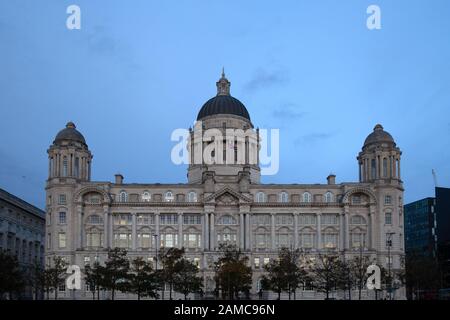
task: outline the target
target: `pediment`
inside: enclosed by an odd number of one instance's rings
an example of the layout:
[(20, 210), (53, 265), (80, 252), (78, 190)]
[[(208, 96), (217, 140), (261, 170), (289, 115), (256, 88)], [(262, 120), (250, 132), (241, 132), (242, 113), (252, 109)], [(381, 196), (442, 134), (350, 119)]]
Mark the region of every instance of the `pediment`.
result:
[(229, 187), (225, 187), (220, 190), (205, 198), (205, 202), (212, 201), (210, 200), (215, 200), (215, 202), (219, 204), (230, 205), (236, 205), (243, 201), (244, 202), (251, 202), (251, 200), (230, 188)]

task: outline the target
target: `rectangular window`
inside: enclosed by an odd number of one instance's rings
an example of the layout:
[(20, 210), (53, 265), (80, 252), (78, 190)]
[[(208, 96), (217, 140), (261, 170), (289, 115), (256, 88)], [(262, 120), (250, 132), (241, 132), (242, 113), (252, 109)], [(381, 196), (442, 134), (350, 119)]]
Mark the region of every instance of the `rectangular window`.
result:
[(59, 212), (59, 224), (66, 224), (66, 212)]
[(85, 266), (90, 264), (90, 257), (89, 256), (85, 256), (84, 259), (84, 264)]
[(79, 178), (79, 157), (76, 157), (75, 160), (75, 177)]
[(377, 160), (373, 159), (371, 161), (371, 177), (372, 179), (376, 179), (376, 161)]
[(304, 248), (312, 248), (314, 244), (313, 239), (313, 234), (307, 233), (301, 235), (301, 246)]
[(103, 234), (101, 233), (96, 232), (94, 233), (87, 233), (86, 238), (88, 247), (102, 247), (103, 245)]
[(352, 203), (355, 204), (361, 204), (361, 197), (356, 195), (352, 197)]
[(200, 225), (201, 223), (201, 216), (199, 215), (183, 215), (183, 224), (188, 225)]
[(60, 194), (58, 200), (58, 204), (63, 205), (65, 205), (67, 203), (66, 196), (65, 194)]
[(261, 234), (257, 234), (256, 237), (256, 247), (259, 248), (267, 248), (268, 242), (268, 234), (263, 234), (263, 233)]
[(291, 215), (276, 215), (276, 224), (279, 225), (292, 225), (293, 223), (293, 216)]
[(178, 224), (178, 215), (176, 214), (161, 214), (160, 217), (160, 224), (163, 225), (171, 225)]
[(58, 238), (59, 248), (66, 248), (66, 233), (59, 233)]
[(61, 292), (65, 291), (65, 283), (66, 282), (62, 283), (58, 286), (58, 291), (62, 291)]
[(383, 158), (383, 177), (387, 177), (387, 158)]
[(323, 240), (324, 242), (324, 247), (327, 248), (335, 248), (337, 245), (337, 234), (324, 234)]
[(392, 203), (392, 199), (390, 195), (386, 195), (385, 198), (385, 204), (387, 204), (387, 205)]
[(151, 235), (147, 233), (139, 233), (138, 236), (138, 244), (140, 248), (150, 248), (151, 246)]
[(140, 225), (153, 225), (154, 223), (154, 215), (152, 214), (141, 214), (137, 216), (137, 224)]
[(264, 264), (265, 265), (269, 264), (270, 260), (270, 258), (264, 258), (263, 262)]
[(259, 269), (260, 267), (260, 258), (254, 258), (254, 265), (256, 269)]
[(47, 236), (47, 249), (49, 249), (50, 251), (51, 247), (51, 233), (48, 233)]
[(131, 225), (132, 223), (132, 216), (129, 214), (116, 214), (118, 215), (114, 215), (114, 224), (117, 225)]
[(116, 233), (115, 235), (114, 233), (115, 246), (121, 248), (131, 248), (131, 233)]
[(201, 235), (199, 234), (183, 234), (183, 238), (184, 246), (188, 248), (200, 248), (201, 246)]
[(339, 222), (338, 221), (337, 215), (325, 214), (321, 216), (321, 223), (324, 225), (335, 225)]
[(392, 223), (392, 214), (390, 212), (386, 212), (388, 213), (385, 213), (385, 224), (387, 225), (391, 225)]
[(178, 234), (161, 234), (161, 246), (164, 247), (168, 248), (175, 247), (178, 245)]

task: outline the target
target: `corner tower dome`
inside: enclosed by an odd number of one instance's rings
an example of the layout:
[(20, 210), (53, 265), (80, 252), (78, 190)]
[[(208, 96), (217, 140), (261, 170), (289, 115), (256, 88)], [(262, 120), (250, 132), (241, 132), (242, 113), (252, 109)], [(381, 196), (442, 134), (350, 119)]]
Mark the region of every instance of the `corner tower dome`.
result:
[(75, 124), (73, 122), (69, 122), (66, 124), (66, 128), (58, 132), (53, 143), (57, 144), (63, 141), (70, 141), (79, 142), (86, 145), (86, 142), (84, 137), (76, 128)]
[(384, 130), (383, 126), (381, 124), (377, 124), (374, 128), (372, 133), (369, 134), (366, 139), (364, 143), (364, 147), (374, 144), (379, 144), (384, 143), (393, 144), (395, 147), (395, 143), (393, 137), (388, 132)]
[(242, 102), (235, 98), (230, 95), (230, 88), (231, 84), (225, 76), (224, 70), (222, 71), (222, 75), (220, 79), (216, 82), (217, 90), (217, 95), (206, 102), (202, 107), (197, 116), (197, 120), (201, 120), (206, 117), (214, 115), (223, 114), (229, 114), (239, 116), (244, 118), (250, 121), (250, 116), (246, 108)]

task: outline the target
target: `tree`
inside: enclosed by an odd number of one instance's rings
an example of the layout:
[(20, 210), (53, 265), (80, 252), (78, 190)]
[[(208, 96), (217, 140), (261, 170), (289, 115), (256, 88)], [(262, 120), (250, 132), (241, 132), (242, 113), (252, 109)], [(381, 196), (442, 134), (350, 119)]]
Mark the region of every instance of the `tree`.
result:
[(362, 291), (366, 283), (368, 275), (367, 273), (367, 269), (371, 263), (369, 257), (360, 255), (359, 256), (355, 256), (350, 262), (350, 270), (352, 279), (354, 283), (358, 289), (358, 299), (361, 300), (362, 295)]
[(328, 301), (330, 292), (338, 286), (342, 274), (341, 270), (341, 263), (338, 256), (329, 254), (330, 255), (325, 255), (319, 254), (315, 260), (315, 262), (312, 266), (311, 273), (313, 281), (313, 286), (320, 292), (324, 292)]
[(47, 298), (49, 298), (49, 292), (54, 291), (55, 293), (54, 299), (56, 300), (58, 296), (58, 291), (59, 287), (65, 283), (66, 273), (66, 264), (64, 260), (60, 257), (55, 256), (53, 259), (53, 266), (46, 269), (43, 276), (42, 280), (44, 284), (45, 291), (47, 292)]
[(264, 266), (264, 270), (268, 273), (262, 277), (261, 283), (263, 290), (270, 290), (278, 294), (278, 300), (282, 299), (281, 298), (281, 294), (283, 291), (287, 291), (288, 285), (287, 278), (279, 259), (273, 259)]
[(191, 293), (202, 293), (203, 281), (202, 277), (198, 276), (199, 271), (197, 266), (193, 263), (184, 258), (177, 262), (176, 268), (178, 271), (175, 277), (175, 283), (174, 287), (175, 291), (182, 293), (184, 296), (185, 300), (187, 300), (187, 296)]
[(92, 268), (90, 265), (86, 265), (84, 270), (85, 274), (85, 282), (91, 292), (93, 296), (93, 300), (95, 300), (95, 295), (97, 292), (97, 300), (100, 300), (100, 289), (103, 282), (103, 277), (105, 273), (105, 267), (100, 265), (101, 264), (97, 261), (93, 264)]
[(129, 279), (129, 292), (136, 294), (139, 301), (143, 297), (157, 298), (158, 296), (157, 290), (161, 288), (155, 272), (153, 270), (151, 263), (146, 261), (142, 257), (138, 257), (132, 261), (131, 268), (131, 273)]
[(180, 265), (176, 264), (183, 258), (184, 252), (184, 248), (180, 249), (176, 248), (164, 248), (158, 253), (158, 258), (162, 266), (162, 270), (158, 273), (163, 284), (163, 291), (166, 283), (169, 285), (169, 297), (172, 301), (172, 294), (174, 286), (174, 282), (177, 274), (179, 270)]
[(222, 293), (222, 298), (234, 299), (238, 299), (240, 293), (244, 293), (248, 297), (252, 282), (252, 270), (250, 266), (248, 266), (248, 257), (245, 255), (233, 245), (229, 245), (221, 244), (218, 249), (222, 251), (222, 255), (214, 265), (215, 273), (216, 289), (218, 293), (220, 289)]
[(128, 290), (128, 284), (130, 264), (127, 258), (127, 250), (119, 248), (115, 248), (108, 251), (108, 258), (102, 271), (101, 283), (101, 287), (107, 290), (111, 290), (111, 300), (114, 300), (116, 291), (118, 290), (124, 292)]
[(34, 293), (34, 297), (37, 301), (42, 294), (42, 293), (44, 286), (45, 283), (44, 270), (43, 266), (36, 259), (29, 271), (27, 280), (28, 284), (32, 289)]
[(9, 299), (12, 299), (14, 293), (21, 292), (25, 284), (24, 279), (24, 275), (15, 256), (8, 254), (0, 249), (0, 300), (4, 298), (6, 294), (9, 294)]

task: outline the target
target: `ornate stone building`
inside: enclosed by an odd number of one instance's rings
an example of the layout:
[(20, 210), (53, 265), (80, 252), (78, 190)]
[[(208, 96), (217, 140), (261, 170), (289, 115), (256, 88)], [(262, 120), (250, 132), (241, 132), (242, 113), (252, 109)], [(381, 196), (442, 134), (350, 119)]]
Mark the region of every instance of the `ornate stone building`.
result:
[[(0, 188), (0, 249), (16, 257), (22, 270), (30, 280), (36, 267), (43, 268), (44, 264), (45, 217), (45, 212), (40, 209)], [(26, 285), (24, 291), (19, 294), (20, 299), (28, 299), (41, 298), (41, 292), (34, 292), (30, 285)]]
[[(241, 159), (233, 164), (209, 163), (194, 160), (194, 148), (205, 150), (210, 143), (194, 139), (199, 129), (215, 129), (223, 133), (228, 128), (254, 131), (256, 139), (252, 141), (248, 136), (244, 140), (234, 139), (236, 147), (240, 142), (247, 152), (252, 146), (260, 147), (259, 130), (255, 130), (246, 107), (238, 100), (230, 95), (230, 83), (223, 74), (217, 85), (217, 95), (205, 103), (198, 114), (196, 129), (191, 131), (188, 147), (192, 161), (188, 169), (188, 182), (183, 184), (147, 184), (125, 183), (122, 175), (116, 174), (114, 182), (91, 181), (92, 154), (83, 136), (70, 121), (59, 133), (48, 150), (49, 162), (49, 177), (47, 183), (47, 227), (48, 245), (46, 255), (49, 263), (53, 255), (63, 256), (69, 263), (83, 266), (96, 260), (104, 261), (107, 248), (116, 247), (127, 248), (130, 257), (143, 256), (152, 261), (158, 247), (185, 247), (188, 257), (198, 265), (203, 275), (206, 292), (214, 291), (213, 270), (209, 267), (219, 254), (217, 248), (220, 243), (234, 243), (249, 256), (254, 272), (253, 294), (258, 293), (264, 264), (276, 257), (279, 247), (300, 248), (311, 257), (323, 252), (334, 252), (349, 258), (362, 252), (378, 264), (397, 270), (401, 267), (404, 250), (402, 205), (403, 201), (403, 188), (400, 176), (400, 151), (391, 135), (378, 124), (366, 139), (358, 156), (359, 182), (336, 183), (334, 175), (329, 175), (325, 184), (264, 184), (260, 182), (260, 170), (258, 158), (252, 162), (249, 155), (238, 156), (235, 147), (231, 147), (231, 153), (227, 153), (224, 141), (224, 152), (219, 157)], [(297, 293), (297, 298), (315, 299), (322, 296), (306, 286)], [(91, 297), (84, 287), (75, 293), (78, 298)], [(60, 297), (72, 297), (72, 293), (65, 292), (62, 287)], [(396, 291), (396, 299), (405, 295), (402, 289)]]

